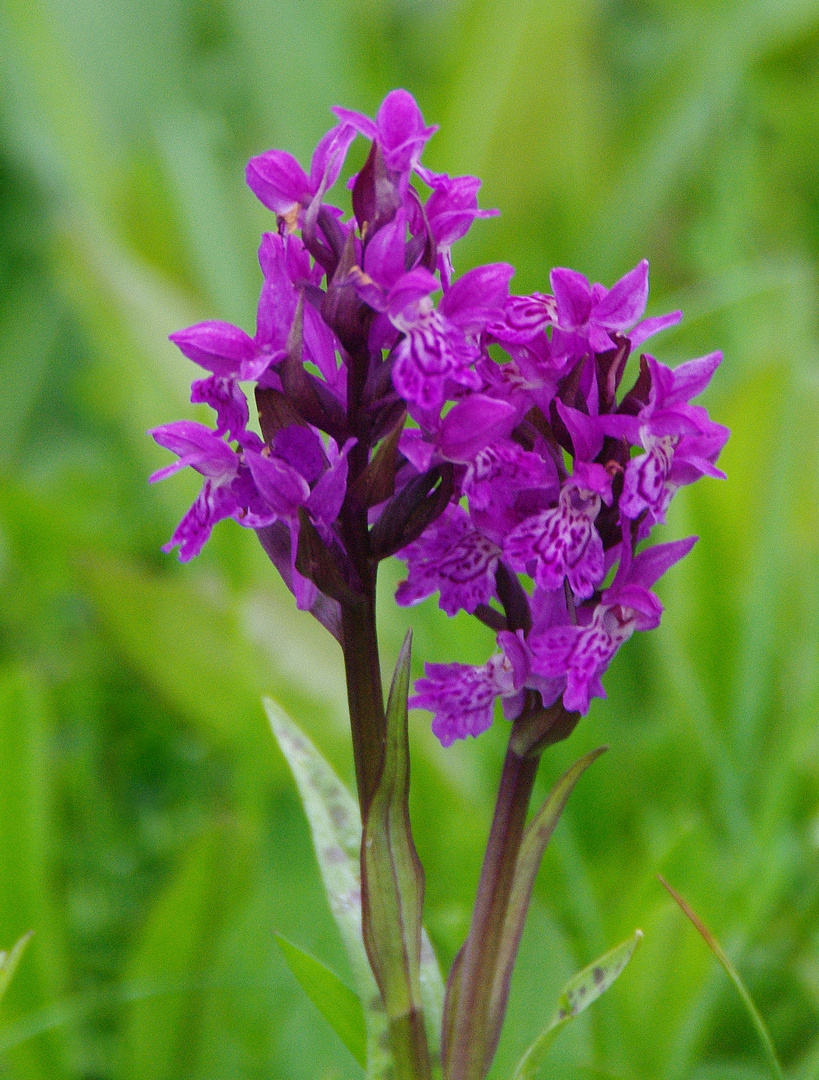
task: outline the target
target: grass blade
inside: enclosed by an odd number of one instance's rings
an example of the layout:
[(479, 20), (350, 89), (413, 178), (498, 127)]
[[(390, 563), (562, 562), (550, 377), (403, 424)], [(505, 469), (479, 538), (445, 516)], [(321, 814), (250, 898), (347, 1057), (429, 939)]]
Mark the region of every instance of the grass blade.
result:
[(132, 1002), (123, 1021), (117, 1077), (121, 1080), (137, 1080), (149, 1076), (154, 1080), (171, 1080), (195, 1069), (201, 1053), (204, 1015), (202, 996), (194, 987), (213, 973), (219, 944), (242, 894), (246, 891), (249, 870), (258, 854), (251, 842), (228, 823), (215, 824), (192, 842), (181, 866), (152, 903), (127, 965), (127, 980), (135, 985), (173, 982), (192, 985), (194, 989), (165, 997), (141, 998)]
[(784, 1075), (775, 1050), (773, 1042), (762, 1017), (735, 967), (715, 937), (685, 900), (662, 876), (658, 874), (659, 880), (694, 926), (719, 962), (735, 986), (745, 1006), (762, 1043), (774, 1080), (784, 1080)]

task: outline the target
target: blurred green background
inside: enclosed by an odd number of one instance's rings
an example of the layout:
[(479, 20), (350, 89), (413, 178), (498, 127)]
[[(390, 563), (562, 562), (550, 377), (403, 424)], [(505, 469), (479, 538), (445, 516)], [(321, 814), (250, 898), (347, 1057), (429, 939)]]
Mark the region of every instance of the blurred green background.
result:
[[(607, 675), (608, 697), (542, 765), (542, 791), (574, 757), (604, 741), (612, 749), (581, 782), (543, 864), (494, 1078), (504, 1080), (572, 972), (640, 926), (646, 941), (620, 983), (558, 1042), (543, 1077), (650, 1080), (749, 1080), (767, 1075), (753, 1032), (722, 972), (655, 879), (659, 870), (688, 897), (740, 966), (794, 1080), (819, 1077), (819, 604), (817, 270), (819, 255), (819, 2), (802, 0), (0, 0), (0, 882), (0, 948), (31, 927), (37, 932), (0, 1014), (0, 1075), (20, 1080), (345, 1080), (362, 1073), (284, 968), (271, 934), (276, 929), (348, 974), (323, 896), (295, 789), (264, 722), (259, 695), (270, 692), (293, 713), (348, 780), (352, 775), (338, 647), (292, 604), (251, 533), (225, 521), (201, 557), (185, 568), (159, 550), (198, 488), (192, 475), (148, 489), (145, 476), (169, 458), (144, 435), (147, 427), (198, 414), (186, 400), (193, 369), (166, 341), (167, 333), (204, 317), (238, 321), (251, 330), (260, 278), (254, 248), (271, 219), (242, 184), (245, 159), (275, 145), (307, 159), (336, 102), (371, 112), (390, 87), (407, 86), (440, 129), (425, 155), (432, 168), (483, 176), (482, 205), (501, 209), (456, 249), (456, 269), (503, 258), (519, 266), (514, 291), (546, 290), (550, 267), (568, 264), (609, 285), (645, 255), (652, 261), (651, 314), (683, 306), (684, 325), (656, 340), (654, 352), (671, 364), (722, 346), (726, 358), (704, 403), (735, 432), (722, 458), (729, 482), (705, 481), (676, 499), (666, 536), (699, 533), (701, 544), (660, 586), (667, 613), (660, 631), (633, 639)], [(428, 879), (427, 926), (447, 966), (465, 933), (503, 749), (505, 722), (476, 742), (441, 751), (422, 712), (414, 716), (414, 822)], [(384, 570), (383, 662), (392, 664), (406, 625), (416, 627), (416, 660), (483, 662), (492, 636), (465, 616), (449, 622), (432, 601), (409, 613), (390, 607), (400, 564)]]

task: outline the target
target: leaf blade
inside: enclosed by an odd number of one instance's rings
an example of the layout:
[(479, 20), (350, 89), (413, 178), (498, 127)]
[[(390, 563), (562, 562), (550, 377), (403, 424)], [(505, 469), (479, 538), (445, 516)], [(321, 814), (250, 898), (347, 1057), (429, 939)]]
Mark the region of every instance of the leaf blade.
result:
[(412, 836), (409, 812), (409, 786), (408, 705), (412, 635), (408, 630), (397, 661), (386, 710), (387, 730), (382, 771), (364, 822), (362, 852), (363, 933), (368, 955), (382, 994), (390, 1024), (395, 1029), (394, 1046), (412, 1042), (420, 1061), (428, 1055), (424, 1026), (420, 979), (424, 875)]
[(380, 1080), (388, 1074), (391, 1062), (384, 1048), (387, 1038), (387, 1024), (377, 984), (369, 966), (361, 930), (361, 886), (358, 863), (362, 835), (358, 805), (331, 767), (291, 718), (272, 699), (264, 698), (264, 705), (274, 734), (294, 777), (310, 827), (319, 868), (332, 913), (348, 955), (364, 1012), (367, 1035), (367, 1080)]
[(335, 1032), (362, 1068), (366, 1068), (367, 1057), (366, 1046), (366, 1029), (363, 1010), (360, 999), (333, 971), (310, 954), (276, 932), (274, 937), (290, 970), (308, 997)]
[(610, 950), (575, 975), (564, 987), (560, 994), (557, 1011), (547, 1027), (528, 1048), (516, 1067), (513, 1080), (534, 1080), (538, 1070), (548, 1050), (561, 1030), (576, 1016), (583, 1012), (615, 982), (630, 961), (643, 936), (642, 931), (638, 929), (632, 936)]
[(33, 931), (27, 931), (13, 946), (10, 950), (0, 952), (0, 1002), (3, 997), (22, 957), (24, 951), (33, 935)]

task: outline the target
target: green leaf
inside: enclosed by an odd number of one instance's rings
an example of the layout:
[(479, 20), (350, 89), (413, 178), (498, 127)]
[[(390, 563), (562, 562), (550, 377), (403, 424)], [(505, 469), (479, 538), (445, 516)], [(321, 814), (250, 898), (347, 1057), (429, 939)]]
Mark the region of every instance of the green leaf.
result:
[(309, 998), (321, 1013), (362, 1068), (366, 1068), (366, 1030), (363, 1011), (359, 998), (334, 972), (312, 956), (279, 934), (274, 934), (275, 938), (289, 968)]
[(422, 927), (419, 981), (428, 1043), (433, 1063), (433, 1071), (436, 1075), (441, 1054), (441, 1040), (445, 987), (436, 955), (425, 929)]
[(547, 1027), (531, 1045), (518, 1063), (512, 1080), (533, 1080), (548, 1050), (563, 1027), (601, 996), (617, 979), (630, 961), (643, 936), (641, 930), (636, 930), (634, 935), (603, 955), (572, 978), (564, 987), (559, 998), (557, 1011)]
[(361, 929), (361, 885), (358, 867), (361, 843), (360, 815), (357, 803), (312, 743), (274, 701), (266, 698), (264, 704), (275, 736), (293, 774), (311, 830), (314, 847), (329, 904), (347, 952), (360, 998), (363, 1004), (367, 1036), (367, 1080), (381, 1080), (392, 1066), (384, 1047), (387, 1041), (387, 1025), (380, 994), (368, 962)]
[(382, 772), (364, 823), (362, 854), (363, 931), (368, 954), (380, 988), (394, 1036), (395, 1054), (406, 1040), (412, 1040), (422, 1058), (428, 1053), (425, 1040), (420, 980), (420, 965), (424, 876), (412, 836), (409, 812), (409, 779), (410, 773), (407, 702), (410, 680), (411, 634), (408, 630), (395, 668), (387, 708), (387, 731)]
[(785, 1080), (770, 1033), (750, 994), (735, 967), (714, 936), (687, 902), (662, 876), (658, 875), (659, 880), (700, 934), (735, 986), (743, 1002), (760, 1039), (772, 1074), (776, 1080)]
[(19, 939), (9, 951), (0, 951), (0, 999), (1, 1001), (19, 963), (26, 946), (33, 935), (33, 931), (29, 931)]
[[(367, 1035), (367, 1080), (381, 1080), (389, 1075), (391, 1062), (385, 1050), (387, 1025), (380, 994), (366, 955), (361, 928), (361, 888), (359, 866), (362, 833), (358, 804), (313, 744), (277, 703), (265, 698), (264, 703), (274, 734), (294, 776), (310, 826), (315, 851), (329, 904), (347, 952), (364, 1012)], [(439, 1027), (443, 998), (443, 984), (435, 955), (426, 933), (422, 932), (420, 982), (423, 1004), (428, 1021)]]
[(511, 978), (535, 881), (545, 849), (556, 827), (562, 812), (576, 784), (585, 771), (607, 748), (601, 747), (587, 753), (564, 773), (526, 829), (517, 859), (514, 878), (504, 923), (498, 955), (498, 961), (488, 1016), (490, 1054), (493, 1055), (498, 1043), (505, 1013)]

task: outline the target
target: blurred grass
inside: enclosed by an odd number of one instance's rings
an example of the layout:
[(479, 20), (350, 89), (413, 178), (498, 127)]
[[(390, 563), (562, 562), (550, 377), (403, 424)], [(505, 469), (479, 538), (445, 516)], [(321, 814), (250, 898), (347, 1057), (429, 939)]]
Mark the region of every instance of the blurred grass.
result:
[[(676, 500), (667, 535), (697, 531), (702, 542), (661, 588), (668, 611), (660, 631), (632, 641), (608, 674), (609, 696), (544, 765), (541, 791), (578, 755), (602, 741), (613, 747), (575, 794), (540, 875), (497, 1067), (499, 1080), (546, 1020), (557, 990), (573, 972), (640, 925), (646, 944), (616, 987), (565, 1035), (543, 1077), (648, 1080), (750, 1080), (765, 1073), (747, 1020), (654, 877), (658, 870), (676, 882), (725, 945), (765, 1015), (789, 1076), (812, 1080), (819, 1070), (819, 603), (817, 285), (819, 254), (819, 4), (814, 0), (315, 0), (0, 0), (0, 613), (0, 948), (31, 927), (37, 931), (0, 1012), (0, 1075), (19, 1080), (150, 1078), (340, 1080), (361, 1074), (275, 953), (274, 928), (348, 975), (323, 899), (300, 808), (263, 720), (260, 693), (278, 697), (349, 779), (351, 772), (338, 649), (293, 608), (251, 534), (224, 522), (198, 562), (183, 568), (159, 551), (195, 490), (194, 477), (147, 489), (145, 475), (166, 458), (144, 435), (146, 427), (196, 413), (185, 396), (191, 372), (165, 336), (199, 317), (252, 322), (258, 278), (254, 249), (269, 219), (242, 185), (243, 160), (273, 145), (307, 157), (335, 102), (372, 111), (389, 87), (407, 85), (440, 131), (428, 149), (431, 167), (483, 176), (482, 204), (501, 208), (499, 220), (478, 224), (456, 255), (458, 268), (504, 258), (518, 265), (515, 290), (545, 289), (550, 266), (571, 265), (609, 284), (645, 254), (652, 262), (651, 314), (682, 305), (688, 318), (654, 347), (670, 363), (722, 346), (727, 356), (706, 402), (735, 431), (724, 457), (729, 483), (705, 482)], [(414, 722), (414, 802), (418, 845), (428, 873), (428, 927), (447, 964), (465, 932), (503, 746), (503, 723), (476, 743), (440, 751), (419, 714)], [(400, 566), (385, 568), (382, 619), (385, 662), (393, 662), (409, 618), (416, 629), (416, 659), (482, 661), (492, 637), (464, 616), (450, 622), (430, 603), (409, 614), (390, 607)]]

